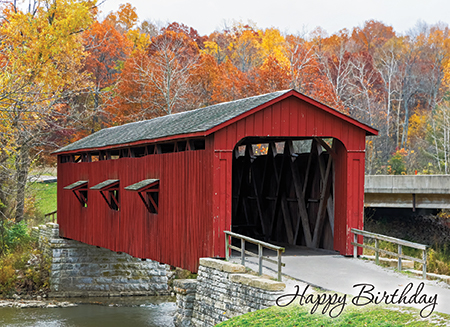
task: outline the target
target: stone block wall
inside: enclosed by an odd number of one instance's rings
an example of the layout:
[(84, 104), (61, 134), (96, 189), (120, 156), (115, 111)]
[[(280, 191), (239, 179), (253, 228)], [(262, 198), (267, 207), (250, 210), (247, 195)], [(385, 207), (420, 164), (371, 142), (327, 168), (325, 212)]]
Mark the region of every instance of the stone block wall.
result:
[(184, 327), (187, 326), (191, 326), (191, 322), (196, 293), (197, 283), (197, 279), (181, 279), (179, 280), (174, 280), (173, 286), (176, 293), (177, 312), (175, 313), (174, 322), (175, 325)]
[(168, 286), (166, 272), (166, 266), (155, 261), (135, 258), (125, 253), (116, 252), (106, 249), (59, 237), (59, 225), (52, 223), (33, 228), (31, 236), (38, 239), (39, 246), (43, 252), (51, 261), (50, 284), (51, 292), (48, 296), (58, 297), (101, 296), (159, 295), (168, 295)]
[[(244, 266), (216, 259), (206, 258), (201, 258), (196, 284), (192, 282), (186, 283), (187, 280), (179, 280), (174, 283), (177, 299), (178, 311), (174, 320), (175, 326), (203, 326), (213, 326), (232, 317), (254, 311), (267, 308), (274, 305), (276, 300), (285, 288), (286, 284), (246, 273)], [(188, 298), (186, 294), (195, 294), (195, 297)]]

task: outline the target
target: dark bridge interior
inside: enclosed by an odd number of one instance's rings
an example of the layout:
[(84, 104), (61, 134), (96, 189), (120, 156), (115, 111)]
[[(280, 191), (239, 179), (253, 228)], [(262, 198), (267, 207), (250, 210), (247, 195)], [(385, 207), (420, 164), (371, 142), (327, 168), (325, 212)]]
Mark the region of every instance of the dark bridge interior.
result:
[(334, 140), (315, 138), (303, 139), (245, 138), (238, 143), (234, 149), (232, 189), (233, 194), (232, 203), (232, 231), (241, 234), (261, 240), (288, 245), (300, 245), (316, 248), (333, 249), (334, 213), (334, 170), (333, 166), (334, 148)]

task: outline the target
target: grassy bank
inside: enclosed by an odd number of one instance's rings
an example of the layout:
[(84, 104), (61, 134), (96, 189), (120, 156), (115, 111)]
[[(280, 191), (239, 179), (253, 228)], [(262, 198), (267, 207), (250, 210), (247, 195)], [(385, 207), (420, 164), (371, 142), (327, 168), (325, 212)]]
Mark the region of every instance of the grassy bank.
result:
[(325, 326), (387, 326), (391, 327), (410, 326), (450, 326), (450, 315), (434, 313), (427, 318), (421, 318), (418, 310), (410, 308), (403, 308), (393, 307), (385, 308), (378, 306), (369, 306), (361, 308), (353, 307), (349, 305), (340, 316), (333, 318), (320, 313), (310, 314), (311, 307), (295, 305), (293, 305), (283, 308), (273, 307), (239, 316), (217, 325), (221, 327), (241, 327), (250, 326), (273, 327), (306, 326), (316, 327)]
[(40, 214), (43, 215), (55, 211), (57, 207), (57, 199), (56, 195), (57, 191), (57, 183), (34, 183), (33, 187), (35, 190), (36, 194), (35, 196), (36, 206)]

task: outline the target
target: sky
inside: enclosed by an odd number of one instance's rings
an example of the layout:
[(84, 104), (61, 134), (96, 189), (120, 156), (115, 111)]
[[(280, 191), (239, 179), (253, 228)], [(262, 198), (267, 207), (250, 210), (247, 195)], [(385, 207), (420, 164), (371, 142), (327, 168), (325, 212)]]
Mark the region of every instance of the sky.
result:
[(329, 35), (345, 28), (350, 30), (354, 27), (363, 26), (364, 22), (371, 19), (381, 21), (385, 24), (393, 27), (396, 32), (402, 34), (414, 27), (419, 20), (424, 21), (429, 24), (434, 24), (439, 22), (450, 23), (450, 1), (446, 0), (311, 0), (261, 0), (257, 1), (251, 0), (157, 0), (130, 0), (126, 1), (114, 0), (106, 0), (100, 7), (102, 17), (106, 16), (109, 12), (118, 10), (120, 4), (129, 2), (136, 8), (140, 21), (149, 20), (164, 24), (168, 22), (178, 22), (194, 28), (202, 35), (208, 35), (215, 30), (221, 30), (225, 21), (229, 25), (232, 20), (245, 22), (252, 21), (260, 28), (277, 27), (281, 32), (294, 33), (310, 32), (319, 26), (327, 31)]

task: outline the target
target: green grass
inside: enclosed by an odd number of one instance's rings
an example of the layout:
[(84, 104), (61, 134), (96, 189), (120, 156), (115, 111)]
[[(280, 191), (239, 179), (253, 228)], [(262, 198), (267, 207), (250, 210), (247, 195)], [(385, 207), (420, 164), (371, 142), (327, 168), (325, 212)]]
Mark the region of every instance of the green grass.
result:
[(35, 196), (36, 206), (39, 212), (42, 216), (48, 213), (55, 211), (57, 208), (57, 183), (34, 183), (33, 187), (35, 188)]
[(360, 308), (348, 305), (340, 316), (336, 318), (331, 318), (325, 314), (317, 313), (311, 314), (309, 307), (294, 305), (287, 306), (289, 307), (281, 308), (276, 306), (263, 310), (257, 311), (236, 317), (217, 325), (221, 327), (229, 327), (233, 326), (237, 327), (252, 326), (270, 327), (307, 326), (387, 326), (392, 327), (399, 326), (449, 326), (450, 319), (450, 315), (438, 313), (434, 313), (425, 319), (420, 318), (419, 310), (408, 308), (402, 308), (394, 307), (384, 308), (380, 306), (369, 306)]

